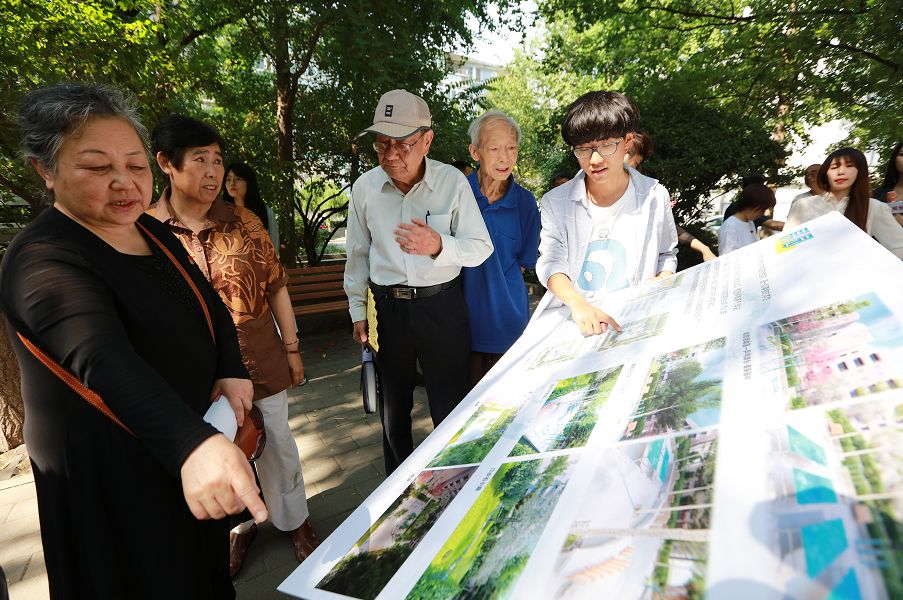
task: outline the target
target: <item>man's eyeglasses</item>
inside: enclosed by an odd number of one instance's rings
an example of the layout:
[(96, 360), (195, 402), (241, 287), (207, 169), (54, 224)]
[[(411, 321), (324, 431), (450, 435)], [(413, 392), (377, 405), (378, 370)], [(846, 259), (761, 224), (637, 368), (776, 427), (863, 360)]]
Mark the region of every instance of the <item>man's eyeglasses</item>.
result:
[(427, 129), (415, 140), (412, 142), (393, 142), (395, 143), (375, 141), (372, 144), (375, 151), (380, 154), (384, 154), (389, 151), (390, 148), (395, 148), (400, 154), (408, 154), (412, 149), (424, 136), (428, 129)]
[(571, 150), (578, 160), (589, 159), (594, 152), (599, 154), (602, 157), (611, 155), (615, 153), (620, 142), (624, 139), (620, 138), (613, 142), (609, 142), (593, 147), (575, 147)]

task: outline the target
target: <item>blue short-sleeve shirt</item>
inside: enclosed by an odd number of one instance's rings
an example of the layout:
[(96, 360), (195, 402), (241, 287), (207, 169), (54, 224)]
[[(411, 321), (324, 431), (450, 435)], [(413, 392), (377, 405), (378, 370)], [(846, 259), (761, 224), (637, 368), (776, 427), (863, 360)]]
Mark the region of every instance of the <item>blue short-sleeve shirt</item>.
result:
[(508, 189), (503, 197), (491, 205), (480, 189), (476, 170), (467, 176), (494, 246), (494, 251), (480, 266), (462, 269), (463, 289), (469, 312), (473, 351), (489, 353), (505, 353), (523, 332), (529, 319), (529, 303), (521, 268), (534, 269), (537, 260), (540, 225), (539, 215), (534, 195), (519, 185), (510, 176)]

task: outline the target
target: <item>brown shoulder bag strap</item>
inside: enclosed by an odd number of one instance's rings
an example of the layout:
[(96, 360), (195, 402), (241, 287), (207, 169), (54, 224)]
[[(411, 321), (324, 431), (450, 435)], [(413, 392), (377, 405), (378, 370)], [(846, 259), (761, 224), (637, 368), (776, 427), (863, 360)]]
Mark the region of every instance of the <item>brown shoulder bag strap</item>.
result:
[(65, 384), (98, 410), (130, 434), (135, 434), (118, 419), (104, 401), (101, 396), (81, 383), (73, 374), (64, 368), (37, 347), (21, 333), (17, 332), (18, 338), (31, 353)]
[[(135, 435), (132, 431), (118, 419), (100, 395), (83, 384), (70, 372), (59, 364), (52, 358), (36, 346), (20, 332), (16, 332), (18, 337), (23, 344), (38, 360), (71, 389), (102, 413), (130, 434)], [(203, 310), (211, 337), (215, 346), (216, 340), (209, 310), (199, 290), (187, 272), (169, 250), (145, 227), (136, 221), (136, 225), (162, 250), (167, 257), (176, 267), (196, 296)]]
[(199, 290), (187, 272), (173, 255), (167, 247), (143, 225), (136, 221), (135, 224), (159, 247), (178, 270), (194, 293), (204, 313), (210, 334), (215, 346), (216, 340), (210, 312)]

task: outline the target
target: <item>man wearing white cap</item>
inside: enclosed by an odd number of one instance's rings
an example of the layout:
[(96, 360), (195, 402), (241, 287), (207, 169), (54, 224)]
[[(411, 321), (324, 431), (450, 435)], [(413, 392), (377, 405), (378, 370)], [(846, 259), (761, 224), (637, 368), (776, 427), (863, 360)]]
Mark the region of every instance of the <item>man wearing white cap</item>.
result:
[(363, 174), (354, 184), (349, 209), (346, 242), (347, 259), (344, 286), (349, 302), (355, 342), (372, 346), (383, 390), (379, 410), (384, 430), (383, 443), (387, 476), (413, 451), (411, 417), (417, 360), (422, 369), (434, 426), (438, 425), (467, 394), (470, 342), (467, 310), (459, 281), (460, 268), (480, 265), (493, 251), (490, 238), (468, 182), (457, 168), (426, 158), (433, 138), (429, 108), (422, 99), (404, 90), (393, 90), (382, 95), (375, 113), (373, 125), (359, 135), (374, 134), (373, 146), (381, 165)]

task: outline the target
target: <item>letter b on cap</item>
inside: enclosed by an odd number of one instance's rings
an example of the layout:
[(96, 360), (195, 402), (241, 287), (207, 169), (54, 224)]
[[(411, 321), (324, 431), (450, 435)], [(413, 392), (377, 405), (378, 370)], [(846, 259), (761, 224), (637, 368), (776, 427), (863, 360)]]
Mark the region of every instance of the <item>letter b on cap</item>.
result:
[(393, 113), (393, 111), (394, 105), (390, 104), (387, 104), (385, 108), (384, 115), (386, 117), (391, 117)]

